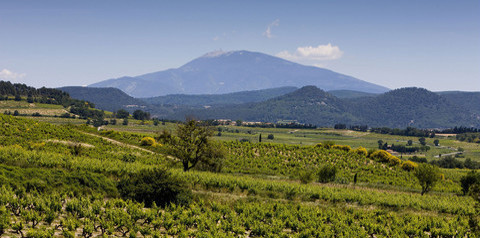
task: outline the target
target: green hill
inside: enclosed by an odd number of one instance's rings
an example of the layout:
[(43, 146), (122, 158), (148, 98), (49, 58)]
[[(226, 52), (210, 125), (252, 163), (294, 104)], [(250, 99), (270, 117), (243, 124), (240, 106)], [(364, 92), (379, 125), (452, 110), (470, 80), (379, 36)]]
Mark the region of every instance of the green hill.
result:
[(358, 91), (348, 90), (333, 90), (327, 92), (338, 98), (345, 99), (349, 98), (353, 98), (377, 96), (380, 94), (376, 93), (370, 93)]
[(233, 107), (220, 107), (197, 110), (184, 111), (173, 116), (178, 119), (189, 113), (203, 119), (225, 119), (274, 122), (281, 120), (295, 120), (303, 123), (324, 126), (332, 126), (337, 123), (343, 123), (353, 125), (367, 125), (375, 127), (384, 127), (403, 128), (409, 126), (421, 128), (442, 128), (458, 126), (479, 127), (480, 121), (473, 112), (450, 101), (446, 98), (424, 89), (416, 88), (404, 88), (390, 91), (375, 97), (362, 97), (350, 99), (340, 99), (313, 86), (307, 86), (289, 94), (268, 100), (264, 102), (246, 104)]
[(224, 94), (216, 94), (196, 95), (174, 94), (163, 96), (148, 98), (142, 98), (140, 99), (150, 104), (166, 104), (175, 105), (200, 106), (225, 105), (230, 104), (239, 104), (253, 102), (260, 102), (292, 92), (296, 90), (296, 87), (279, 87), (281, 88), (276, 88), (260, 90), (246, 91)]
[(122, 91), (116, 88), (103, 88), (81, 87), (63, 87), (59, 89), (67, 93), (73, 98), (81, 100), (87, 100), (94, 103), (96, 107), (103, 110), (112, 111), (116, 111), (120, 109), (131, 109), (144, 108), (146, 107), (146, 103), (138, 99), (133, 98)]

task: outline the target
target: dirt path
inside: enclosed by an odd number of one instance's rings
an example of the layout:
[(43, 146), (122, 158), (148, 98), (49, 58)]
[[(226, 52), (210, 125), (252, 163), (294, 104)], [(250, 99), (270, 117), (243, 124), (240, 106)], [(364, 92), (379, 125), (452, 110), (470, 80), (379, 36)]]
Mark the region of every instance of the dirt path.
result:
[(113, 144), (119, 145), (121, 146), (130, 148), (139, 150), (153, 154), (155, 154), (155, 152), (151, 151), (141, 147), (129, 144), (122, 142), (106, 137), (101, 136), (96, 134), (88, 133), (89, 132), (78, 131), (81, 133), (92, 136), (97, 137), (112, 143)]

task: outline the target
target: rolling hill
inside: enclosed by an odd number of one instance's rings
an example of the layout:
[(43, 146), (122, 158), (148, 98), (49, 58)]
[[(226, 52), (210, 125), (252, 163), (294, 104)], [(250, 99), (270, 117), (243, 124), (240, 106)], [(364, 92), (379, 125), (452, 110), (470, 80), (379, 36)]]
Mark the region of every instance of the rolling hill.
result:
[[(375, 127), (382, 127), (403, 128), (410, 126), (421, 128), (442, 128), (458, 126), (480, 127), (480, 119), (476, 114), (462, 106), (454, 103), (443, 97), (425, 89), (417, 88), (404, 88), (390, 91), (375, 97), (363, 97), (352, 99), (340, 99), (314, 86), (307, 86), (288, 94), (262, 102), (239, 105), (234, 107), (228, 106), (188, 111), (189, 115), (194, 115), (201, 119), (217, 119), (221, 118), (238, 119), (250, 121), (258, 121), (273, 122), (281, 120), (295, 120), (302, 123), (314, 124), (322, 126), (332, 126), (337, 123), (343, 123), (352, 125), (367, 125)], [(171, 116), (179, 120), (188, 112), (179, 112)]]
[(299, 88), (293, 87), (282, 87), (278, 88), (259, 90), (246, 91), (224, 94), (191, 95), (179, 94), (170, 95), (148, 98), (140, 99), (150, 104), (165, 104), (176, 105), (199, 106), (220, 105), (235, 104), (239, 104), (253, 102), (260, 102), (295, 91), (295, 90)]
[(276, 57), (256, 52), (242, 51), (232, 51), (228, 52), (218, 51), (206, 54), (178, 68), (146, 74), (134, 77), (125, 77), (103, 81), (89, 85), (91, 87), (116, 87), (134, 97), (152, 97), (170, 94), (221, 94), (289, 86), (300, 87), (307, 85), (314, 85), (325, 90), (351, 90), (374, 93), (381, 93), (389, 90), (385, 87), (370, 83), (326, 69), (298, 64)]
[(141, 100), (132, 97), (128, 95), (122, 91), (116, 88), (98, 88), (74, 86), (72, 87), (63, 87), (58, 89), (70, 94), (69, 95), (73, 98), (81, 100), (87, 100), (95, 104), (96, 108), (109, 111), (116, 111), (120, 109), (125, 109), (129, 107), (134, 108), (141, 108), (146, 106), (146, 103)]

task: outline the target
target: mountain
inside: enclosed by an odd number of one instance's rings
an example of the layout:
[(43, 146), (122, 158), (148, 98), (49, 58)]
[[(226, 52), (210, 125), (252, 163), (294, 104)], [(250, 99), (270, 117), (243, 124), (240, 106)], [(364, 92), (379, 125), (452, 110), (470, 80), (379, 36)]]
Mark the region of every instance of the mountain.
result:
[(313, 124), (321, 126), (332, 126), (337, 123), (344, 123), (350, 125), (368, 125), (374, 127), (404, 128), (410, 126), (421, 128), (444, 128), (457, 126), (480, 127), (480, 116), (466, 108), (452, 102), (440, 95), (421, 88), (406, 88), (398, 89), (373, 97), (362, 97), (351, 99), (340, 99), (314, 86), (305, 86), (291, 93), (261, 102), (233, 106), (215, 107), (198, 110), (191, 110), (177, 113), (171, 116), (177, 119), (183, 118), (186, 114), (195, 116), (201, 119), (228, 119), (237, 120), (275, 122), (281, 120), (295, 120), (302, 123)]
[(401, 88), (380, 95), (376, 97), (366, 97), (347, 100), (350, 104), (350, 112), (359, 118), (364, 123), (373, 126), (385, 126), (393, 128), (403, 128), (409, 126), (421, 128), (441, 128), (457, 126), (472, 126), (477, 127), (480, 125), (480, 121), (473, 112), (462, 106), (451, 102), (447, 98), (422, 88)]
[[(190, 115), (193, 115), (201, 119), (218, 119), (220, 118), (239, 119), (247, 121), (254, 121), (275, 122), (283, 120), (296, 120), (301, 123), (321, 125), (329, 125), (347, 118), (352, 121), (355, 119), (346, 111), (348, 109), (343, 101), (324, 91), (314, 86), (305, 86), (291, 93), (261, 102), (244, 104), (235, 106), (214, 107), (206, 109), (189, 111)], [(184, 113), (177, 113), (174, 117), (177, 119), (184, 117)]]
[(442, 96), (451, 102), (464, 107), (470, 110), (478, 115), (480, 115), (480, 92), (472, 92), (452, 91), (446, 91), (442, 92), (438, 92), (436, 93)]
[(89, 101), (95, 104), (96, 108), (109, 111), (116, 111), (122, 109), (145, 108), (147, 104), (140, 100), (132, 97), (128, 95), (122, 91), (116, 88), (99, 88), (87, 87), (73, 86), (71, 87), (63, 87), (58, 89), (70, 94), (69, 95), (73, 98), (80, 100), (84, 100)]
[(345, 98), (354, 98), (365, 97), (376, 96), (379, 94), (377, 93), (370, 93), (357, 91), (349, 90), (332, 90), (327, 92), (338, 98), (344, 99)]
[(298, 64), (276, 57), (256, 52), (242, 51), (232, 51), (228, 52), (216, 51), (204, 55), (178, 68), (146, 74), (134, 77), (124, 77), (116, 79), (111, 79), (90, 85), (90, 87), (116, 87), (134, 97), (152, 97), (170, 94), (222, 94), (243, 91), (256, 90), (288, 86), (301, 87), (308, 85), (314, 85), (325, 90), (351, 90), (374, 93), (381, 93), (389, 90), (385, 87), (370, 83), (326, 69)]
[(176, 94), (156, 97), (148, 98), (144, 98), (140, 99), (147, 103), (152, 104), (166, 104), (175, 105), (200, 106), (222, 105), (231, 104), (239, 104), (253, 102), (259, 102), (263, 101), (292, 92), (299, 88), (293, 87), (279, 87), (281, 88), (276, 88), (260, 90), (246, 91), (224, 94), (195, 95)]

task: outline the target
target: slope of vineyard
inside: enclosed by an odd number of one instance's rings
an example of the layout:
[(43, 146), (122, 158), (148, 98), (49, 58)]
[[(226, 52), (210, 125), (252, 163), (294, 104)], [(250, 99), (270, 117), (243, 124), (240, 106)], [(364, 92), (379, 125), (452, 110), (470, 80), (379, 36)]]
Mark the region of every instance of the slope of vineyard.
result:
[[(362, 237), (448, 236), (463, 237), (471, 235), (467, 217), (474, 212), (474, 200), (468, 196), (460, 196), (459, 179), (467, 171), (458, 169), (442, 170), (445, 178), (435, 187), (434, 192), (422, 196), (412, 174), (399, 167), (377, 162), (355, 152), (334, 148), (263, 143), (222, 142), (229, 152), (221, 173), (195, 171), (183, 172), (175, 161), (162, 155), (162, 147), (143, 147), (139, 150), (140, 140), (146, 135), (124, 132), (98, 132), (92, 127), (67, 125), (59, 126), (18, 117), (0, 115), (0, 220), (0, 235), (10, 237), (138, 236), (153, 237), (161, 236), (186, 237)], [(129, 177), (146, 168), (169, 167), (172, 174), (186, 183), (195, 195), (191, 204), (145, 207), (144, 203), (120, 199), (118, 184), (122, 178)], [(337, 179), (333, 183), (325, 184), (314, 183), (302, 184), (298, 182), (298, 172), (310, 169), (314, 170), (327, 163), (336, 165), (338, 169)], [(110, 137), (122, 142), (113, 143), (101, 137)], [(352, 182), (354, 174), (359, 174), (357, 185)]]

